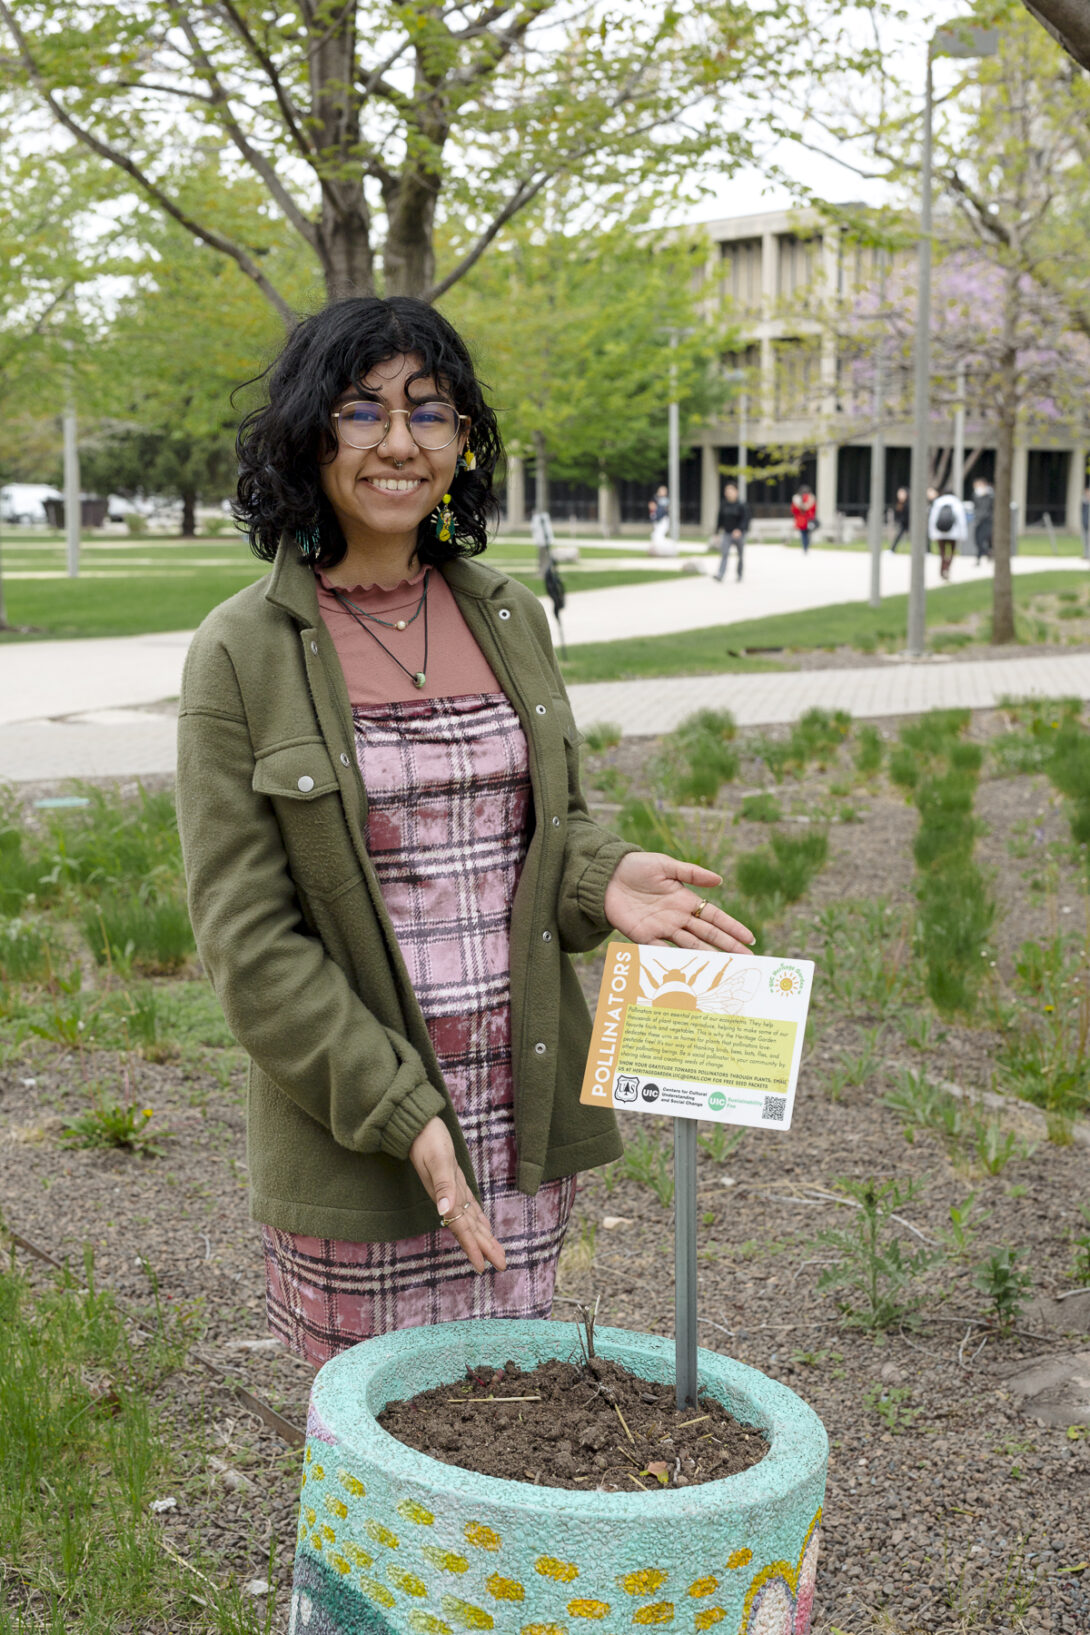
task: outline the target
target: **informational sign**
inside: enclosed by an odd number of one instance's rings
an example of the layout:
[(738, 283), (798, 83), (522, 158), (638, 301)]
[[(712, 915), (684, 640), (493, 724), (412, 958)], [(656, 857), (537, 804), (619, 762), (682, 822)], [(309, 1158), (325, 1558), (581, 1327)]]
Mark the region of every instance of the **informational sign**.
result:
[(583, 1103), (627, 1111), (782, 1130), (790, 1127), (814, 969), (813, 961), (614, 943), (608, 948), (581, 1097)]

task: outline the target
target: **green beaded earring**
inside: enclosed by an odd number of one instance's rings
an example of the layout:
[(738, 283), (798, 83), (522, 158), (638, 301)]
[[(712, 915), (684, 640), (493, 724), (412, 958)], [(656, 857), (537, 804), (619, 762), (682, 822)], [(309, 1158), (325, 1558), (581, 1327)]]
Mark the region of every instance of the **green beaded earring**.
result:
[(304, 560), (314, 560), (320, 555), (322, 546), (322, 535), (320, 522), (316, 522), (306, 529), (295, 528), (294, 533), (294, 538)]

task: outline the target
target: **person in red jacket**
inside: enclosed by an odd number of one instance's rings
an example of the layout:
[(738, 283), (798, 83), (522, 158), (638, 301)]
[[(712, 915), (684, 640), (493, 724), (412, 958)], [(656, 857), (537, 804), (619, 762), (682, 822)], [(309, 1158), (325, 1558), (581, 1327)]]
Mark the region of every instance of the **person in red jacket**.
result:
[(811, 536), (816, 526), (816, 499), (808, 485), (803, 484), (792, 500), (791, 507), (794, 525), (799, 534), (804, 555), (808, 552)]

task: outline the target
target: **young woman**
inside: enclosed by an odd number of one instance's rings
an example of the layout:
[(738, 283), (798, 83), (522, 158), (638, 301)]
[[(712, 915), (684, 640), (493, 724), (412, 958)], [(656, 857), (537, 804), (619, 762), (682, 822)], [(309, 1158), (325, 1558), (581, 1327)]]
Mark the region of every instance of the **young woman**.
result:
[(702, 867), (631, 848), (590, 819), (579, 786), (578, 739), (541, 607), (530, 591), (471, 558), (484, 548), (500, 439), (464, 344), (446, 321), (422, 302), (401, 298), (339, 301), (298, 325), (266, 377), (268, 401), (242, 423), (237, 515), (272, 573), (215, 610), (194, 637), (180, 707), (178, 808), (197, 946), (233, 1030), (251, 1058), (247, 1153), (252, 1217), (263, 1225), (270, 1329), (315, 1365), (360, 1339), (395, 1328), (471, 1316), (546, 1316), (578, 1171), (613, 1159), (620, 1147), (612, 1116), (578, 1102), (590, 1022), (568, 954), (594, 947), (614, 926), (633, 940), (730, 951), (750, 945), (751, 933), (701, 896), (721, 879)]

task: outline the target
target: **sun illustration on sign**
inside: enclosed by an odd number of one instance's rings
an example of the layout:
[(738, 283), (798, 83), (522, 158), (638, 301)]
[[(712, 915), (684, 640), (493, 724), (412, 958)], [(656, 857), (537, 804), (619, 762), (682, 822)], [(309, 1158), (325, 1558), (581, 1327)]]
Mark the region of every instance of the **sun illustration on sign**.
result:
[(688, 972), (668, 964), (666, 959), (659, 960), (657, 969), (651, 966), (648, 955), (643, 953), (640, 962), (640, 985), (642, 990), (637, 1005), (714, 1014), (739, 1014), (756, 995), (760, 979), (759, 972), (751, 967), (732, 969), (733, 961), (729, 959), (717, 972), (707, 962)]
[(769, 989), (774, 995), (784, 998), (795, 997), (801, 994), (803, 986), (803, 973), (798, 967), (786, 963), (778, 966), (773, 972), (769, 980)]

